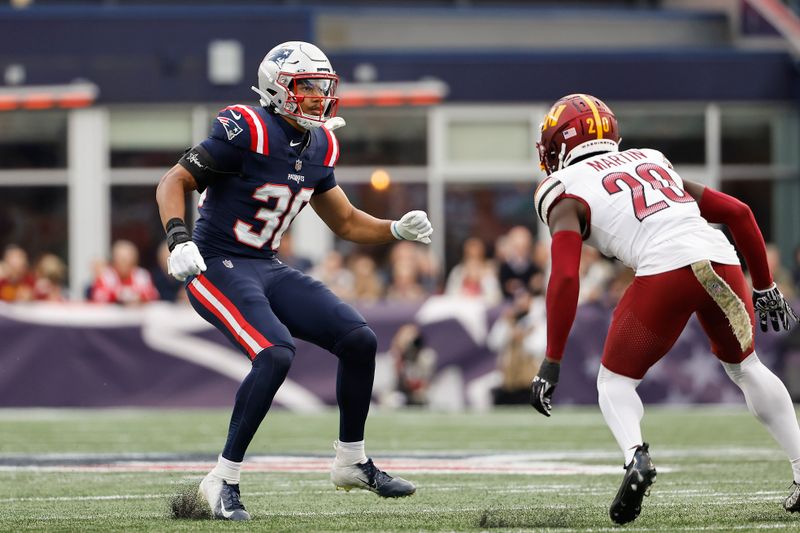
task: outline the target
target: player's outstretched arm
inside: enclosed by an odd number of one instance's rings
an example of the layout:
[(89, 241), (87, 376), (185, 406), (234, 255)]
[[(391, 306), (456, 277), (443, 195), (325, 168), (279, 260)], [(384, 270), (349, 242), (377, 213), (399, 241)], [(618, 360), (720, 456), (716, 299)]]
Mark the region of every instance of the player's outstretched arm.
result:
[(183, 281), (188, 277), (206, 270), (206, 265), (197, 247), (192, 241), (184, 222), (185, 212), (185, 197), (187, 193), (197, 188), (196, 180), (182, 165), (175, 165), (161, 179), (157, 188), (156, 197), (163, 226), (167, 234), (167, 241), (170, 252), (170, 256), (168, 260), (168, 272), (179, 281)]
[(552, 237), (551, 250), (551, 272), (546, 294), (547, 330), (547, 342), (546, 357), (531, 385), (531, 405), (543, 415), (550, 416), (552, 396), (558, 382), (560, 365), (569, 332), (574, 321), (577, 307), (579, 288), (579, 267), (582, 244), (580, 217), (581, 204), (574, 200), (568, 198), (562, 200), (551, 209), (548, 221)]
[(726, 224), (731, 232), (737, 247), (741, 251), (750, 272), (753, 285), (753, 297), (754, 311), (758, 317), (761, 329), (766, 332), (770, 323), (775, 332), (781, 329), (789, 329), (799, 319), (773, 281), (768, 264), (764, 239), (749, 206), (735, 198), (709, 187), (696, 183), (683, 181), (685, 189), (698, 203), (701, 215), (709, 222)]
[(379, 244), (386, 243), (396, 240), (409, 240), (427, 243), (431, 243), (430, 236), (433, 230), (425, 212), (421, 211), (412, 211), (404, 215), (400, 220), (394, 221), (376, 218), (354, 207), (340, 187), (336, 186), (322, 194), (314, 195), (310, 202), (313, 209), (335, 234), (341, 238), (362, 244)]

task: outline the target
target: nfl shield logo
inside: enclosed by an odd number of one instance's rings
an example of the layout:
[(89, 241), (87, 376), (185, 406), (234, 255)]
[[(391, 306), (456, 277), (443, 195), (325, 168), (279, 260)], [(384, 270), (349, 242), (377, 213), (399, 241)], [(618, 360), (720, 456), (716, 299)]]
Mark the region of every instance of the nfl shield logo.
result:
[(302, 161), (299, 159), (297, 159), (294, 166), (295, 170), (298, 172), (301, 170), (302, 166)]
[(233, 268), (233, 264), (231, 260), (227, 259), (226, 259), (224, 260), (223, 261), (223, 265), (227, 268), (231, 269)]

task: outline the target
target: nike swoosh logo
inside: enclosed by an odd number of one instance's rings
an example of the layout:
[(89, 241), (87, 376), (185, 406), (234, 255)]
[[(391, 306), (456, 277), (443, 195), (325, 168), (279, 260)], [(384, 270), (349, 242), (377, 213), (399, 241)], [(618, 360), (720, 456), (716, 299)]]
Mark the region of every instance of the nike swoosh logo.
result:
[(232, 115), (234, 119), (238, 120), (241, 119), (241, 115), (231, 110), (231, 115)]
[(229, 511), (225, 509), (224, 504), (221, 500), (220, 503), (220, 507), (221, 513), (225, 518), (229, 518), (233, 515), (233, 511)]
[(301, 141), (296, 142), (292, 141), (289, 143), (291, 147), (297, 146), (301, 144)]

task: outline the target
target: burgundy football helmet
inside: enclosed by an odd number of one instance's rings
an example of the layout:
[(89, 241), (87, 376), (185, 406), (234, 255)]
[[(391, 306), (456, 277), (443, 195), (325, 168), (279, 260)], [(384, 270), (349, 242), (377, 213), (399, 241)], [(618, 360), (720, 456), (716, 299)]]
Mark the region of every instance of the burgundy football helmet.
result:
[(567, 166), (577, 158), (588, 154), (613, 151), (617, 151), (620, 138), (615, 114), (599, 98), (586, 94), (571, 94), (558, 100), (545, 116), (540, 128), (540, 139), (537, 145), (541, 167), (548, 175)]

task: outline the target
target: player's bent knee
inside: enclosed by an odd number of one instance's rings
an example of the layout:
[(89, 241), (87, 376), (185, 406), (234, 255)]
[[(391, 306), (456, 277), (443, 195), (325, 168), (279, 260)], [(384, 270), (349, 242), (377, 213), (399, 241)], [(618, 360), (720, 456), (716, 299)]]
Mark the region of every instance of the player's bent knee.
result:
[(269, 365), (274, 371), (287, 373), (292, 363), (295, 353), (294, 349), (283, 346), (272, 346), (263, 350), (254, 358), (252, 363), (254, 367), (259, 367)]
[(377, 350), (377, 338), (373, 330), (369, 326), (365, 325), (352, 330), (348, 333), (337, 342), (332, 352), (341, 358), (365, 360), (365, 362), (374, 360)]

